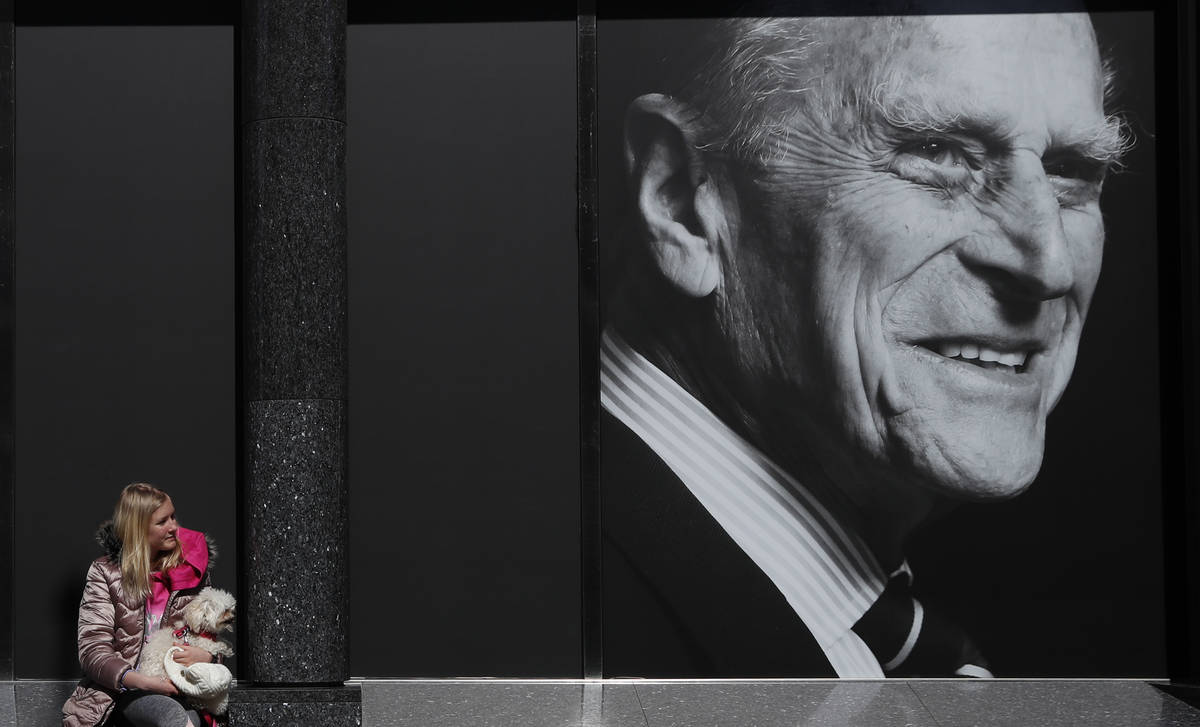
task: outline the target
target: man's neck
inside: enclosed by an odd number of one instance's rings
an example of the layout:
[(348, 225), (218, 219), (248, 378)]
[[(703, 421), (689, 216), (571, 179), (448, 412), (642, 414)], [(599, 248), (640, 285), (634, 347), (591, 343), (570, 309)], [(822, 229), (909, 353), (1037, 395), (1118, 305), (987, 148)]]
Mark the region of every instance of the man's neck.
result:
[(705, 367), (690, 367), (683, 364), (693, 357), (676, 355), (669, 345), (652, 345), (631, 341), (632, 345), (651, 363), (666, 374), (738, 434), (811, 490), (846, 526), (861, 536), (882, 566), (889, 569), (903, 562), (905, 544), (912, 533), (934, 513), (940, 500), (922, 487), (899, 480), (893, 470), (843, 456), (817, 458), (817, 453), (845, 452), (849, 449), (830, 435), (831, 428), (817, 426), (795, 412), (786, 420), (769, 421), (752, 414), (751, 409), (766, 409), (765, 405), (747, 406), (763, 395), (739, 385), (740, 376), (731, 362), (705, 360)]
[[(826, 432), (813, 431), (813, 427), (797, 428), (774, 426), (763, 423), (759, 431), (778, 434), (749, 440), (780, 466), (802, 482), (835, 513), (836, 517), (861, 536), (882, 566), (891, 571), (903, 561), (906, 543), (914, 531), (928, 520), (938, 506), (938, 498), (925, 489), (898, 480), (894, 471), (883, 466), (832, 454), (847, 451)], [(816, 452), (827, 455), (818, 460)]]

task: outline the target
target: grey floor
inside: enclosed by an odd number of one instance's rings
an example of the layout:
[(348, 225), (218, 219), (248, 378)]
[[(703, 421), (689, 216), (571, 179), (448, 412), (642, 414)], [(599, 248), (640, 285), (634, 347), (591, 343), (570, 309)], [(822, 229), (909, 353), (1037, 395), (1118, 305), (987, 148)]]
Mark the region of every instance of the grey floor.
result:
[[(628, 681), (584, 682), (484, 680), (363, 681), (363, 727), (518, 727), (751, 727), (849, 725), (853, 726), (960, 727), (1070, 727), (1098, 725), (1200, 727), (1200, 711), (1142, 681), (1041, 680), (1035, 681), (882, 681), (878, 682), (784, 681), (680, 682)], [(74, 685), (69, 681), (0, 682), (0, 727), (59, 727), (59, 707)]]

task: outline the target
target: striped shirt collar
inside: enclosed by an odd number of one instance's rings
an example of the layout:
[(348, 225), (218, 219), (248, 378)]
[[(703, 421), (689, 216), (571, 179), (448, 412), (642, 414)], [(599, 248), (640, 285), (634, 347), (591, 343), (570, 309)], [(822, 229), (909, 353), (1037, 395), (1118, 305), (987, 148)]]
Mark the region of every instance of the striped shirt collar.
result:
[(601, 405), (640, 437), (671, 469), (728, 534), (776, 585), (842, 676), (872, 676), (879, 670), (875, 661), (860, 668), (839, 668), (830, 651), (844, 650), (847, 639), (855, 642), (853, 652), (862, 652), (851, 628), (882, 593), (888, 578), (859, 536), (841, 525), (808, 489), (723, 423), (712, 412), (610, 330), (604, 332), (601, 343)]

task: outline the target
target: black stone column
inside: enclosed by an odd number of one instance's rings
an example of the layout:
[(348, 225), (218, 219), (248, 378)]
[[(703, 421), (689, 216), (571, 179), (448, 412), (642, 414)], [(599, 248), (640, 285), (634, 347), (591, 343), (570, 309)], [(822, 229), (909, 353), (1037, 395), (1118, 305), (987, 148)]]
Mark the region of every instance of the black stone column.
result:
[(360, 691), (343, 686), (349, 676), (348, 639), (349, 591), (347, 573), (346, 350), (345, 70), (346, 0), (243, 0), (240, 59), (241, 101), (241, 184), (243, 380), (243, 478), (241, 496), (241, 573), (239, 687), (230, 704), (230, 726), (295, 724), (356, 725), (361, 723)]

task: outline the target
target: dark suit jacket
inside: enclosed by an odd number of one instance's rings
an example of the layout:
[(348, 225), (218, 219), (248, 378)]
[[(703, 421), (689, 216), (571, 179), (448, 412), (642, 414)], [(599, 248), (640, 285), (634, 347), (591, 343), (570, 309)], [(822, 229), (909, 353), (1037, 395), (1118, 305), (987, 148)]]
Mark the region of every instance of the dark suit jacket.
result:
[(817, 643), (773, 583), (725, 532), (666, 465), (645, 443), (610, 414), (603, 412), (600, 431), (603, 550), (603, 579), (604, 671), (606, 677), (837, 677)]

